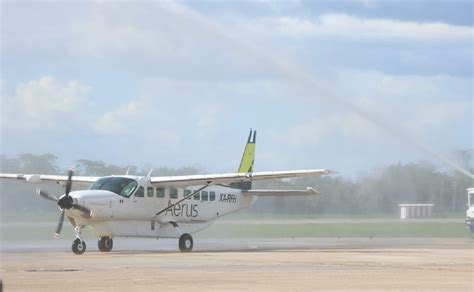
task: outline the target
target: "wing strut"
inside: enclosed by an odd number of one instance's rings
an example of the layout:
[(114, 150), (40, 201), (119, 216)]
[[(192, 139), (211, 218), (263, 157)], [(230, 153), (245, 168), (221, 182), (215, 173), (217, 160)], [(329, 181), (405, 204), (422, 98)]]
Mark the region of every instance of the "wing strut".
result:
[(164, 212), (165, 212), (169, 209), (173, 208), (176, 205), (180, 203), (193, 196), (197, 193), (203, 190), (208, 187), (212, 184), (212, 181), (208, 181), (206, 185), (203, 186), (197, 190), (186, 196), (182, 199), (168, 206), (155, 214), (155, 218)]

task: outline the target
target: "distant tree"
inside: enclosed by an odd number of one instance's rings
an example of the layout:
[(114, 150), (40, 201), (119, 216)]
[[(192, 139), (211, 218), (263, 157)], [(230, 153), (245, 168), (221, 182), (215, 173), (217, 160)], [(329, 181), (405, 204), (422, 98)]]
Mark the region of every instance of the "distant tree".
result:
[[(127, 170), (127, 167), (122, 167), (114, 165), (107, 164), (102, 161), (96, 161), (84, 159), (76, 160), (76, 170), (78, 174), (84, 175), (97, 176), (116, 175), (125, 174)], [(132, 170), (136, 170), (136, 167), (132, 167)]]
[[(14, 180), (0, 180), (0, 200), (2, 209), (2, 213), (9, 212), (17, 212), (21, 211), (36, 212), (57, 210), (57, 206), (46, 200), (38, 198), (35, 194), (35, 189), (39, 186), (28, 184)], [(0, 156), (2, 172), (8, 172), (30, 174), (56, 174), (60, 171), (56, 163), (57, 157), (51, 154), (36, 155), (28, 153), (20, 155), (18, 158), (9, 158), (4, 155)], [(58, 185), (50, 183), (41, 185), (42, 189), (54, 194), (55, 193), (61, 194), (62, 190)]]
[(57, 165), (57, 157), (52, 154), (47, 154), (35, 155), (30, 153), (26, 153), (19, 156), (19, 163), (21, 171), (27, 173), (39, 173), (52, 174), (56, 174), (60, 171)]
[(1, 172), (6, 172), (4, 173), (13, 172), (19, 172), (20, 170), (20, 161), (17, 159), (13, 158), (9, 158), (4, 155), (0, 155), (0, 168)]

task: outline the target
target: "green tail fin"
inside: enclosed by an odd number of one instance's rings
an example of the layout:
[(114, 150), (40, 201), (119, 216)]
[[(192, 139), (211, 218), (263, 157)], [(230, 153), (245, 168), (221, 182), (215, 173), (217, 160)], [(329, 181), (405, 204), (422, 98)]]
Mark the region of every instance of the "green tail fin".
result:
[(250, 131), (247, 143), (238, 169), (238, 173), (249, 173), (253, 172), (253, 168), (255, 156), (256, 136), (256, 132), (255, 130), (252, 134), (252, 130), (250, 130)]
[[(248, 138), (240, 164), (238, 169), (238, 173), (251, 173), (253, 172), (255, 156), (256, 142), (256, 132), (251, 129)], [(239, 182), (237, 183), (231, 183), (231, 187), (245, 190), (249, 190), (252, 186), (252, 182)]]

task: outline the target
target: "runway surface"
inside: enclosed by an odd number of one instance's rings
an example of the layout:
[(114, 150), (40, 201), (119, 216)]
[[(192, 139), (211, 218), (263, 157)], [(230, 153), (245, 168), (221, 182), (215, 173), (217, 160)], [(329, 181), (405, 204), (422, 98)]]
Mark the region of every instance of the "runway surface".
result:
[(137, 291), (243, 291), (314, 291), (318, 290), (385, 291), (474, 291), (473, 239), (394, 238), (376, 239), (347, 239), (307, 238), (295, 239), (249, 240), (195, 239), (195, 252), (184, 254), (177, 251), (176, 240), (141, 240), (116, 238), (113, 253), (98, 253), (95, 242), (88, 242), (88, 249), (84, 255), (78, 256), (71, 253), (69, 240), (53, 241), (53, 245), (43, 242), (8, 248), (2, 247), (1, 258), (2, 262), (1, 271), (5, 291)]

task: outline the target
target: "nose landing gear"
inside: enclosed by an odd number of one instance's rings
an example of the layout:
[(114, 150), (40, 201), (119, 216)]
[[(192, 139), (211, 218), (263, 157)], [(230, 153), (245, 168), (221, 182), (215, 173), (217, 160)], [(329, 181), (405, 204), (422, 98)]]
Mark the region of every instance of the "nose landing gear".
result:
[(83, 254), (85, 252), (86, 248), (86, 244), (80, 237), (83, 228), (84, 227), (79, 225), (75, 227), (75, 231), (76, 239), (73, 241), (72, 246), (72, 250), (74, 254), (79, 255)]
[(72, 246), (72, 250), (76, 255), (80, 255), (84, 253), (86, 249), (86, 243), (82, 240), (80, 238), (76, 238), (73, 242)]
[(98, 247), (101, 252), (109, 252), (112, 250), (113, 246), (113, 241), (111, 237), (105, 236), (104, 237), (100, 237), (98, 241)]

